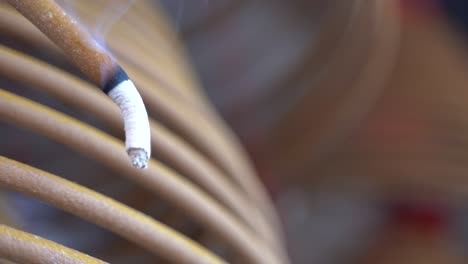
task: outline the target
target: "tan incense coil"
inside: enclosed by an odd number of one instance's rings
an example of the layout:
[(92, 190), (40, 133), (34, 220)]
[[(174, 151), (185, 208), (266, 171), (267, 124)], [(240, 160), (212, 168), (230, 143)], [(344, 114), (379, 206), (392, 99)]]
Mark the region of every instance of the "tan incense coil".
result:
[[(232, 151), (240, 152), (234, 146), (236, 145), (232, 138), (228, 133), (226, 129), (213, 114), (208, 113), (195, 109), (176, 99), (167, 95), (169, 87), (165, 87), (156, 82), (152, 81), (147, 74), (143, 75), (137, 71), (128, 68), (130, 74), (137, 74), (139, 78), (134, 78), (140, 89), (144, 97), (148, 108), (162, 117), (172, 127), (187, 140), (194, 144), (198, 149), (216, 162), (221, 168), (227, 172), (252, 196), (261, 202), (262, 211), (271, 211), (271, 209), (266, 209), (268, 202), (264, 202), (266, 196), (257, 190), (261, 189), (251, 176), (247, 177), (241, 176), (241, 174), (251, 174), (251, 168), (245, 170), (245, 166), (238, 163), (237, 159), (229, 159), (228, 156), (221, 154), (227, 152), (242, 158), (242, 153), (232, 153)], [(22, 36), (45, 44), (46, 41), (35, 34), (30, 35), (22, 34)], [(217, 140), (219, 129), (227, 134)], [(113, 49), (113, 43), (120, 43), (120, 40), (109, 43), (110, 48)], [(153, 88), (159, 90), (158, 96), (154, 96)], [(230, 147), (224, 147), (226, 138)], [(125, 51), (121, 51), (116, 50), (117, 54), (125, 53)], [(155, 43), (148, 40), (143, 43)], [(158, 70), (165, 72), (164, 68)], [(146, 65), (140, 65), (140, 67), (146, 67)], [(238, 160), (244, 164), (247, 162)], [(213, 129), (212, 125), (218, 127)], [(213, 118), (215, 122), (210, 122)], [(111, 34), (108, 38), (112, 38)], [(197, 115), (199, 113), (204, 115)]]
[(104, 52), (102, 47), (99, 47), (97, 42), (92, 41), (90, 34), (80, 27), (75, 26), (78, 22), (64, 12), (62, 8), (53, 0), (30, 1), (16, 0), (7, 1), (12, 5), (38, 28), (59, 47), (64, 50), (64, 54), (72, 60), (93, 82), (99, 86), (104, 85), (116, 70), (118, 66), (108, 53)]
[[(2, 158), (2, 186), (39, 199), (95, 224), (129, 241), (116, 248), (136, 248), (152, 254), (149, 263), (160, 258), (173, 263), (210, 263), (225, 262), (260, 263), (288, 263), (280, 227), (271, 203), (237, 140), (207, 102), (192, 74), (180, 44), (155, 4), (150, 1), (137, 1), (121, 20), (117, 22), (107, 36), (106, 52), (113, 52), (108, 58), (80, 43), (89, 36), (86, 30), (66, 38), (63, 32), (55, 32), (58, 26), (47, 22), (52, 16), (60, 26), (75, 25), (75, 19), (69, 20), (54, 8), (44, 17), (37, 14), (44, 6), (26, 10), (22, 4), (27, 3), (30, 8), (41, 3), (56, 6), (54, 1), (9, 1), (44, 33), (46, 37), (8, 5), (0, 4), (0, 33), (12, 42), (0, 45), (0, 77), (8, 82), (7, 91), (1, 90), (0, 119), (13, 127), (20, 127), (64, 145), (108, 169), (117, 181), (132, 181), (138, 190), (129, 193), (138, 199), (142, 189), (157, 195), (158, 199), (154, 201), (134, 199), (132, 203), (139, 208), (151, 203), (158, 208), (167, 206), (176, 214), (168, 218), (168, 211), (157, 209), (157, 213), (148, 212), (148, 216), (80, 186), (71, 184), (59, 178), (6, 158)], [(79, 80), (64, 55), (80, 68), (92, 83), (99, 86), (105, 79), (105, 73), (116, 59), (124, 67), (142, 92), (144, 100), (150, 110), (151, 144), (158, 160), (151, 159), (148, 170), (139, 171), (126, 164), (121, 142), (107, 133), (120, 137), (122, 125), (117, 109), (106, 96), (85, 80)], [(111, 129), (105, 133), (11, 92), (21, 93), (25, 87), (26, 94), (33, 91), (61, 101), (75, 111), (94, 117)], [(83, 26), (103, 14), (103, 1), (76, 1), (74, 14)], [(112, 242), (99, 253), (100, 244), (95, 245), (98, 257), (112, 258)], [(82, 47), (89, 58), (83, 58), (74, 53), (73, 47)], [(22, 260), (2, 252), (1, 257)], [(42, 62), (30, 56), (41, 58), (46, 53), (48, 57)], [(6, 240), (12, 243), (18, 237), (15, 234)], [(34, 256), (26, 252), (26, 257), (33, 260)], [(37, 191), (38, 186), (44, 186), (41, 192)], [(57, 66), (48, 65), (49, 59)], [(107, 66), (97, 70), (96, 65)], [(47, 37), (59, 46), (59, 50)], [(58, 190), (64, 191), (60, 196)]]
[[(107, 263), (94, 258), (41, 238), (15, 229), (4, 225), (0, 225), (0, 255), (12, 260), (16, 263), (46, 263), (57, 262), (67, 264), (77, 264), (81, 263), (94, 264), (100, 264)], [(0, 263), (13, 263), (11, 262), (6, 262), (0, 259)]]

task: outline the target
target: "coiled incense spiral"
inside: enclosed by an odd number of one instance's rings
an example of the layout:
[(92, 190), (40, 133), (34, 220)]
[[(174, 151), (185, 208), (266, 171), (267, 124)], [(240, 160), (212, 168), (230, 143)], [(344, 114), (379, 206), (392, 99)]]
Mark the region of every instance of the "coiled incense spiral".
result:
[(140, 169), (146, 168), (151, 154), (150, 139), (150, 131), (148, 117), (143, 101), (135, 86), (126, 73), (112, 56), (100, 45), (93, 38), (85, 29), (81, 27), (73, 17), (52, 0), (8, 0), (8, 2), (58, 46), (63, 50), (65, 54), (91, 81), (102, 89), (119, 106), (123, 118), (126, 138), (125, 145), (133, 166)]

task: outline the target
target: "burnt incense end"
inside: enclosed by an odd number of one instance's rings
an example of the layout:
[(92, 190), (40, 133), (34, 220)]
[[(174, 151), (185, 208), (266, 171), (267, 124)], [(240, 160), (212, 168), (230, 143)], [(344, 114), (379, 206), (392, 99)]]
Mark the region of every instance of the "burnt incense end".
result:
[(151, 154), (150, 129), (147, 113), (142, 99), (135, 86), (123, 69), (120, 66), (113, 76), (103, 87), (102, 90), (111, 97), (120, 109), (123, 119), (126, 138), (125, 143), (127, 153), (129, 156), (133, 166), (140, 169), (146, 168)]
[(135, 168), (143, 169), (147, 167), (148, 160), (149, 158), (147, 155), (147, 154), (146, 150), (138, 148), (139, 149), (133, 148), (131, 148), (127, 150), (127, 153), (131, 160), (132, 164)]
[(106, 81), (102, 88), (102, 91), (107, 94), (114, 88), (123, 82), (129, 80), (129, 78), (126, 72), (125, 72), (119, 65), (117, 69), (110, 79)]

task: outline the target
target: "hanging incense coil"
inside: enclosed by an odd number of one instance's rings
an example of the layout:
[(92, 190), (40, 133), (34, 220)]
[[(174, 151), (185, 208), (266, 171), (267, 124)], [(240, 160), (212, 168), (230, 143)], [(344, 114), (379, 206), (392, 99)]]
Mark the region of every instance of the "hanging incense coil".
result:
[[(14, 191), (37, 199), (101, 227), (107, 237), (113, 233), (131, 242), (120, 242), (114, 247), (133, 252), (147, 252), (153, 255), (145, 260), (152, 263), (159, 258), (172, 263), (218, 263), (227, 262), (258, 263), (287, 263), (280, 226), (270, 200), (247, 160), (237, 140), (208, 103), (191, 72), (180, 44), (160, 11), (160, 7), (151, 1), (138, 1), (129, 7), (128, 11), (106, 34), (105, 46), (127, 72), (140, 91), (149, 113), (153, 148), (156, 159), (150, 159), (147, 170), (137, 171), (127, 164), (121, 138), (122, 125), (117, 108), (69, 63), (61, 50), (15, 10), (2, 2), (0, 23), (2, 38), (0, 71), (3, 80), (0, 98), (1, 119), (6, 131), (26, 129), (40, 140), (48, 139), (65, 148), (62, 152), (84, 162), (88, 162), (112, 175), (113, 181), (127, 183), (131, 191), (124, 196), (116, 196), (117, 201), (91, 190), (114, 184), (88, 179), (88, 188), (79, 185), (80, 181), (88, 177), (75, 178), (76, 184), (28, 165), (19, 156), (15, 162), (8, 151), (2, 152), (0, 176), (4, 190)], [(98, 263), (99, 261), (21, 231), (21, 214), (11, 217), (6, 210), (2, 214), (10, 223), (1, 226), (0, 257), (21, 263), (30, 261), (40, 263), (46, 259), (63, 263)], [(92, 24), (110, 5), (110, 1), (76, 1), (71, 9), (67, 9), (69, 3), (58, 1), (63, 7), (91, 32)], [(103, 246), (96, 242), (91, 254), (106, 261), (119, 262), (105, 251), (112, 250), (112, 243)], [(91, 118), (101, 130), (78, 120)], [(7, 193), (3, 199), (14, 204), (17, 196)], [(58, 104), (65, 104), (66, 114), (52, 108)], [(56, 157), (53, 153), (45, 150), (42, 155)], [(55, 168), (62, 167), (57, 161)], [(148, 211), (148, 206), (157, 213)], [(140, 196), (148, 198), (139, 201)]]
[[(135, 84), (142, 96), (150, 117), (152, 156), (147, 170), (139, 171), (129, 166), (121, 139), (123, 128), (118, 109), (75, 68), (69, 63), (61, 50), (11, 7), (2, 3), (0, 10), (0, 31), (2, 42), (0, 49), (0, 71), (2, 90), (0, 94), (0, 118), (6, 132), (16, 139), (31, 138), (18, 147), (6, 141), (8, 151), (2, 152), (0, 176), (3, 188), (28, 195), (88, 221), (103, 240), (79, 244), (73, 247), (97, 258), (114, 263), (128, 263), (130, 256), (138, 259), (138, 263), (153, 263), (157, 260), (175, 262), (288, 263), (281, 227), (271, 202), (239, 142), (210, 104), (191, 69), (182, 46), (159, 6), (152, 1), (136, 1), (108, 30), (94, 37), (104, 37), (101, 44), (113, 55)], [(254, 118), (245, 121), (250, 124), (258, 122), (265, 137), (265, 151), (278, 167), (272, 169), (282, 175), (296, 174), (300, 171), (314, 171), (308, 165), (316, 165), (355, 127), (375, 102), (390, 74), (398, 48), (399, 26), (394, 16), (395, 6), (389, 1), (338, 1), (297, 1), (304, 5), (316, 5), (320, 8), (320, 21), (307, 20), (301, 29), (310, 34), (296, 54), (299, 59), (289, 71), (281, 74), (267, 92), (252, 95), (246, 108), (233, 115), (238, 117), (248, 111)], [(214, 7), (212, 14), (200, 14), (191, 25), (181, 29), (181, 35), (189, 41), (195, 42), (221, 25), (229, 25), (232, 20), (239, 22), (252, 9), (249, 3), (241, 1)], [(20, 213), (15, 214), (7, 207), (2, 215), (8, 225), (0, 228), (6, 236), (1, 242), (14, 248), (39, 246), (35, 254), (48, 254), (61, 247), (21, 233), (20, 229), (33, 233), (38, 230), (26, 224), (32, 221)], [(91, 32), (100, 26), (102, 15), (117, 12), (111, 1), (57, 1)], [(20, 256), (18, 250), (0, 251), (2, 257), (22, 262), (36, 258), (32, 255)], [(7, 205), (18, 204), (24, 199), (7, 192), (4, 196)], [(298, 133), (303, 115), (310, 115), (311, 123)], [(41, 149), (46, 139), (54, 142), (47, 146), (64, 154), (60, 155)], [(34, 164), (34, 157), (42, 155), (42, 166)], [(281, 4), (270, 5), (273, 13), (281, 9)], [(77, 261), (61, 254), (60, 261)], [(242, 101), (240, 97), (230, 103), (236, 105)], [(263, 4), (252, 4), (257, 9), (261, 9)], [(77, 168), (85, 172), (78, 176)], [(215, 48), (206, 47), (215, 54)], [(61, 233), (73, 232), (72, 228)], [(233, 53), (220, 52), (227, 56)], [(74, 217), (59, 215), (67, 219)]]

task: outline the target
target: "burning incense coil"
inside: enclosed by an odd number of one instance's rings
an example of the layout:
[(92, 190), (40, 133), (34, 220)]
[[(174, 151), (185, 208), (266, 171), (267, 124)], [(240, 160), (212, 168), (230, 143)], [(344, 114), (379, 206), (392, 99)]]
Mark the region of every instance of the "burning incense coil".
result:
[(97, 43), (87, 31), (83, 29), (80, 25), (57, 4), (53, 1), (47, 0), (41, 1), (7, 1), (29, 20), (59, 47), (63, 50), (65, 55), (93, 82), (101, 88), (103, 92), (109, 95), (121, 110), (125, 125), (126, 137), (126, 148), (132, 162), (133, 166), (141, 169), (146, 168), (148, 160), (151, 154), (150, 147), (150, 134), (147, 114), (142, 100), (132, 81), (129, 79), (127, 74), (110, 54)]
[[(213, 240), (227, 249), (217, 255), (196, 241), (197, 236), (190, 237), (180, 234), (191, 230), (174, 230), (174, 220), (168, 220), (168, 227), (157, 221), (165, 219), (164, 215), (155, 215), (153, 219), (95, 192), (7, 158), (2, 158), (1, 163), (4, 168), (1, 172), (2, 186), (36, 198), (102, 227), (138, 245), (158, 257), (177, 263), (219, 263), (233, 260), (245, 263), (283, 263), (287, 261), (280, 228), (273, 207), (237, 141), (208, 103), (191, 74), (180, 45), (159, 11), (159, 7), (150, 1), (139, 1), (133, 5), (123, 19), (116, 24), (108, 35), (106, 49), (112, 70), (116, 70), (114, 59), (124, 68), (141, 93), (150, 116), (157, 115), (157, 119), (150, 118), (148, 123), (151, 130), (151, 144), (159, 161), (150, 158), (147, 170), (138, 171), (125, 162), (122, 143), (115, 138), (67, 115), (13, 93), (22, 93), (22, 88), (35, 89), (61, 101), (73, 108), (88, 114), (115, 130), (123, 128), (118, 109), (76, 71), (65, 58), (71, 54), (61, 36), (57, 36), (57, 27), (47, 32), (47, 22), (35, 22), (35, 17), (27, 17), (47, 35), (45, 36), (15, 10), (4, 4), (0, 5), (0, 31), (11, 43), (4, 43), (0, 48), (2, 78), (7, 78), (10, 92), (0, 90), (0, 118), (3, 123), (24, 128), (76, 151), (150, 192), (156, 194), (179, 211), (205, 233), (212, 234), (203, 240)], [(124, 80), (108, 77), (87, 68), (90, 60), (78, 57), (71, 57), (79, 66), (89, 81), (101, 87), (116, 86)], [(101, 1), (77, 1), (74, 9), (83, 24), (99, 16)], [(0, 242), (17, 249), (35, 244), (28, 236), (5, 227), (8, 236), (3, 236)], [(18, 250), (3, 250), (0, 257), (21, 261), (33, 259), (33, 255), (21, 256)], [(22, 4), (27, 3), (33, 5), (41, 2), (11, 1), (26, 16), (35, 10), (22, 10)], [(48, 247), (35, 252), (43, 257), (61, 247)], [(73, 259), (63, 259), (64, 263), (75, 263)], [(50, 37), (61, 49), (57, 48), (49, 39)], [(53, 1), (43, 1), (53, 5)], [(54, 18), (58, 13), (50, 13)], [(59, 65), (54, 67), (51, 61)]]

